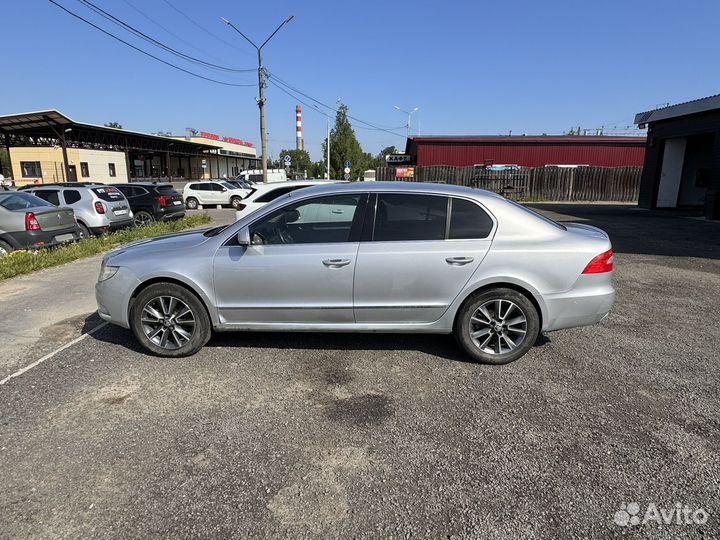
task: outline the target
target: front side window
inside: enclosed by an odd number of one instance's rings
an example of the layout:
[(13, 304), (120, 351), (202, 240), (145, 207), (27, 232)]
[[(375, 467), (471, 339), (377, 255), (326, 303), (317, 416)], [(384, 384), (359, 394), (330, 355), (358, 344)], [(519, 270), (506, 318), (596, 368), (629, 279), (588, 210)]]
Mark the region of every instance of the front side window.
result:
[(42, 177), (40, 162), (34, 161), (36, 162), (20, 162), (21, 169), (22, 173), (22, 177), (38, 178)]
[(34, 194), (38, 197), (56, 206), (60, 206), (59, 195), (59, 190), (37, 190)]
[(378, 194), (373, 237), (373, 241), (400, 241), (441, 240), (445, 239), (448, 199), (442, 196), (411, 194)]
[(452, 198), (451, 214), (448, 239), (479, 239), (486, 238), (491, 232), (493, 225), (492, 219), (480, 206), (470, 201), (456, 198)]
[(262, 245), (321, 243), (335, 243), (350, 242), (352, 229), (358, 222), (360, 215), (357, 211), (362, 194), (334, 195), (315, 198), (290, 204), (262, 218), (250, 227), (251, 243)]
[(89, 177), (89, 166), (87, 162), (82, 162), (80, 163), (81, 169), (81, 176), (84, 177)]

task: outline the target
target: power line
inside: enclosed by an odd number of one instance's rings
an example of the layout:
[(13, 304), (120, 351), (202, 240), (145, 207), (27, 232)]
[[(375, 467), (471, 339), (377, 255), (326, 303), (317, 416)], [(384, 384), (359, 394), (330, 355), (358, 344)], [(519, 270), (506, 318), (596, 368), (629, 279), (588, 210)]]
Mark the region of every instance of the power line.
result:
[(208, 62), (186, 54), (163, 43), (142, 32), (131, 25), (109, 13), (88, 0), (77, 0), (86, 6), (96, 13), (119, 26), (124, 28), (138, 37), (168, 52), (185, 60), (199, 64), (203, 66), (225, 71), (234, 72), (253, 72), (257, 70), (253, 69), (236, 69)]
[(185, 13), (168, 0), (163, 0), (166, 4), (180, 15), (187, 20), (196, 27), (204, 32), (208, 35), (225, 44), (230, 47), (247, 55), (250, 54), (248, 51), (243, 48), (241, 48), (222, 38), (215, 34), (198, 23), (192, 18)]
[(237, 87), (254, 87), (256, 84), (240, 84), (221, 81), (204, 76), (193, 72), (164, 60), (148, 52), (141, 49), (106, 30), (98, 26), (79, 15), (66, 8), (54, 0), (47, 0), (73, 17), (82, 21), (110, 37), (145, 55), (158, 61), (168, 66), (200, 79), (223, 85)]
[[(272, 76), (268, 73), (268, 81), (272, 84), (303, 104), (308, 105), (295, 95), (291, 94), (290, 91), (291, 90), (311, 100), (336, 113), (338, 112), (338, 110), (317, 100), (282, 81), (276, 77)], [(387, 128), (379, 126), (347, 114), (347, 117), (369, 127), (359, 126), (355, 126), (364, 129), (369, 129), (381, 131), (400, 137), (405, 138), (405, 135), (390, 130), (398, 128)], [(289, 88), (289, 90), (280, 86), (278, 83)], [(318, 107), (310, 106), (316, 108)]]

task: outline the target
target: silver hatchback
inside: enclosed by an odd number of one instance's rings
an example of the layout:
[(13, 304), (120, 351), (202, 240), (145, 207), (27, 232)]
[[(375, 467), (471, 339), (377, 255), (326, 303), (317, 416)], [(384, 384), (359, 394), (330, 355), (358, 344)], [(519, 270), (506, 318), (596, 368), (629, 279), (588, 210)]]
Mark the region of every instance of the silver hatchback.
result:
[(498, 195), (476, 189), (434, 184), (380, 182), (325, 185), (298, 190), (279, 198), (230, 226), (142, 241), (105, 256), (96, 290), (99, 314), (103, 318), (133, 331), (142, 346), (160, 356), (183, 356), (195, 353), (209, 340), (212, 330), (453, 333), (470, 358), (498, 365), (518, 359), (532, 347), (540, 332), (592, 324), (606, 318), (616, 296), (612, 285), (613, 255), (607, 234), (588, 225), (560, 225)]

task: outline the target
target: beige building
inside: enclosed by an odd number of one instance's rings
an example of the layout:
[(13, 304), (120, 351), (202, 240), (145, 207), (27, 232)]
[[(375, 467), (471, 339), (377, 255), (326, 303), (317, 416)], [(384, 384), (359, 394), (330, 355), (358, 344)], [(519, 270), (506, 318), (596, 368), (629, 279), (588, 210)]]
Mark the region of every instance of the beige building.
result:
[[(63, 156), (61, 147), (11, 147), (9, 151), (12, 168), (16, 185), (37, 184), (69, 181), (66, 175), (63, 163)], [(124, 152), (99, 150), (91, 150), (79, 148), (68, 148), (67, 153), (70, 178), (74, 178), (78, 181), (92, 181), (105, 183), (128, 182), (128, 177)]]

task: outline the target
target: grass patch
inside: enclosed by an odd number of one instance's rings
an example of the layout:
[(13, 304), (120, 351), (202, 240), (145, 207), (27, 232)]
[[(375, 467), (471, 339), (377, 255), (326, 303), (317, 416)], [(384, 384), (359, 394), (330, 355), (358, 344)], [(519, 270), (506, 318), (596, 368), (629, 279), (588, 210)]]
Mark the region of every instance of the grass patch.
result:
[(212, 219), (206, 213), (168, 222), (157, 222), (141, 228), (129, 228), (97, 237), (90, 238), (77, 243), (46, 250), (32, 251), (20, 250), (12, 252), (0, 260), (0, 280), (6, 279), (38, 270), (63, 264), (109, 251), (129, 242), (178, 232), (188, 229), (211, 223)]

